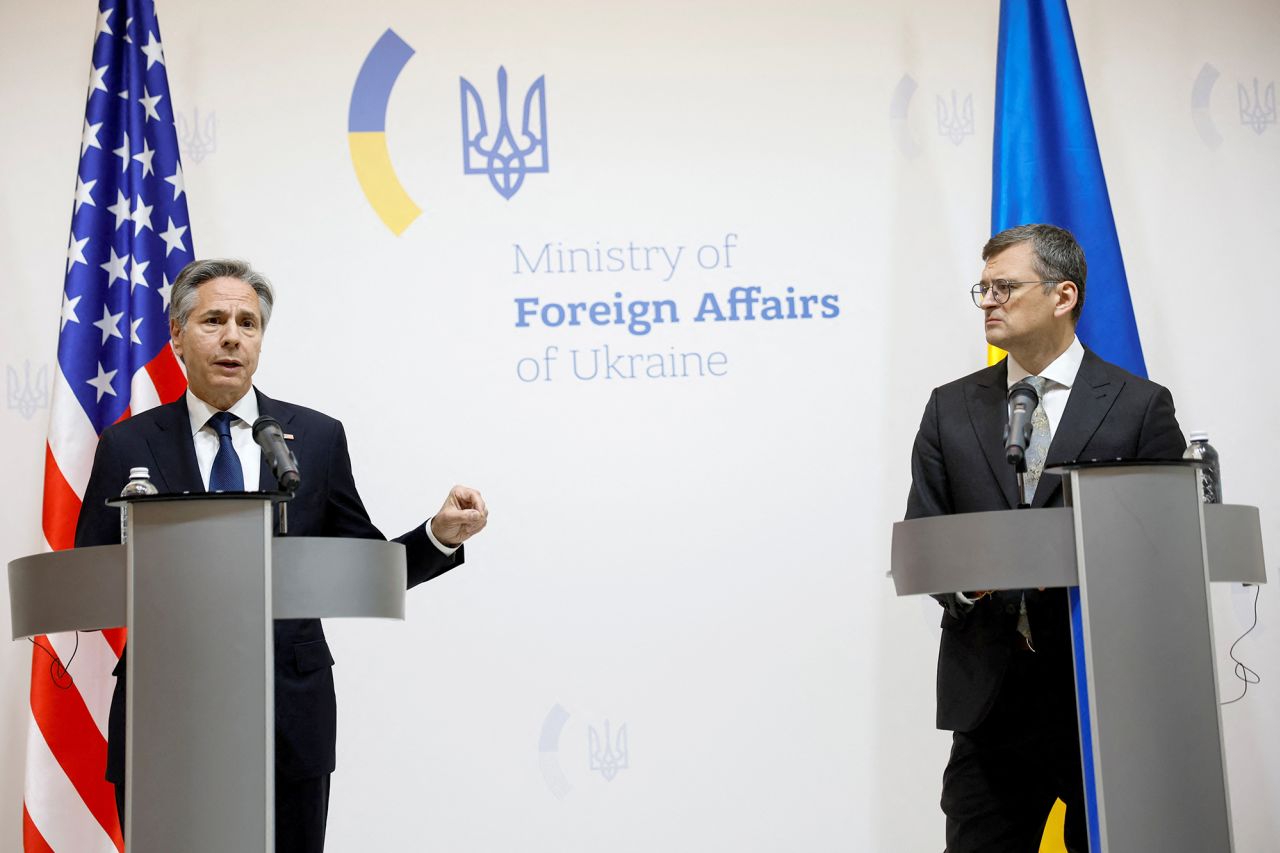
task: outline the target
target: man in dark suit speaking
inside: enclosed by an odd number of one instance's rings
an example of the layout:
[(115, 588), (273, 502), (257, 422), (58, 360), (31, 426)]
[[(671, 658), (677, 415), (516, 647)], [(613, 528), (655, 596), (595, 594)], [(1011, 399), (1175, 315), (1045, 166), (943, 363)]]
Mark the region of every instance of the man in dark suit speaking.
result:
[[(261, 414), (277, 419), (302, 467), (302, 480), (288, 511), (290, 535), (384, 538), (368, 517), (354, 482), (345, 434), (341, 422), (313, 410), (271, 399), (251, 385), (275, 297), (268, 281), (242, 261), (208, 260), (190, 263), (179, 275), (170, 292), (170, 328), (174, 350), (186, 366), (188, 390), (181, 400), (140, 413), (106, 430), (101, 436), (77, 525), (76, 547), (119, 543), (119, 513), (104, 502), (119, 493), (133, 466), (145, 466), (160, 492), (272, 490), (275, 481), (252, 435), (252, 424)], [(333, 662), (319, 619), (289, 619), (274, 623), (276, 794), (276, 851), (319, 851), (323, 849), (331, 772), (335, 767), (336, 706), (331, 669)], [(476, 490), (455, 485), (433, 518), (394, 540), (406, 546), (409, 587), (430, 579), (463, 562), (462, 543), (485, 527), (488, 509)], [(115, 784), (122, 821), (124, 800), (125, 659), (121, 658), (110, 712), (107, 779)]]
[[(1025, 225), (996, 234), (983, 248), (984, 271), (972, 294), (985, 316), (986, 341), (1010, 353), (1002, 362), (933, 390), (914, 444), (907, 518), (1010, 509), (1025, 501), (1034, 507), (1063, 505), (1061, 477), (1042, 473), (1046, 461), (1179, 457), (1185, 447), (1168, 390), (1101, 360), (1078, 341), (1074, 329), (1084, 302), (1086, 267), (1083, 251), (1069, 232), (1051, 225)], [(943, 778), (942, 800), (948, 853), (1034, 853), (1055, 797), (1066, 802), (1066, 843), (1072, 852), (1087, 850), (1080, 753), (1066, 590), (979, 590), (937, 596), (944, 608), (937, 680), (937, 726), (953, 732), (953, 747)], [(1030, 381), (1039, 395), (1027, 457), (1026, 495), (1018, 496), (1014, 468), (1006, 462), (1003, 430), (1009, 416), (1007, 391), (1020, 380)]]

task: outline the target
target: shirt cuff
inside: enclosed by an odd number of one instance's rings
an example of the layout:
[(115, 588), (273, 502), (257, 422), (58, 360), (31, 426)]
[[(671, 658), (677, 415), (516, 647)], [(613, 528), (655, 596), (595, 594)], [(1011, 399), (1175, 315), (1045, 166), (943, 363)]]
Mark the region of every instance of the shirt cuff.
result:
[(431, 519), (428, 519), (424, 526), (425, 531), (430, 541), (436, 549), (446, 556), (451, 556), (462, 546), (447, 546), (441, 543), (434, 535), (431, 529)]

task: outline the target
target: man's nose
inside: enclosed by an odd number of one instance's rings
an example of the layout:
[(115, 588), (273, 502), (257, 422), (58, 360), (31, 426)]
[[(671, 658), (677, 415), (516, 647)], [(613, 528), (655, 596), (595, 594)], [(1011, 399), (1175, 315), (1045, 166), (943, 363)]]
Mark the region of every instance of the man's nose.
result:
[(230, 322), (225, 325), (222, 341), (223, 347), (239, 347), (241, 336), (239, 325), (233, 322)]

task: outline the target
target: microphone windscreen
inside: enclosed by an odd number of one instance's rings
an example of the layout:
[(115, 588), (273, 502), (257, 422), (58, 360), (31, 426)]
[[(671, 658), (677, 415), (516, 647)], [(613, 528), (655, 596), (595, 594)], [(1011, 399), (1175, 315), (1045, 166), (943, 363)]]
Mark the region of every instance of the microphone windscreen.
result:
[(278, 431), (282, 430), (279, 423), (276, 419), (264, 415), (256, 419), (252, 427), (252, 433), (256, 441), (262, 431), (273, 428)]
[(1008, 394), (1008, 400), (1012, 403), (1018, 399), (1027, 400), (1030, 408), (1034, 409), (1039, 402), (1039, 396), (1035, 388), (1025, 380), (1021, 380), (1010, 388)]

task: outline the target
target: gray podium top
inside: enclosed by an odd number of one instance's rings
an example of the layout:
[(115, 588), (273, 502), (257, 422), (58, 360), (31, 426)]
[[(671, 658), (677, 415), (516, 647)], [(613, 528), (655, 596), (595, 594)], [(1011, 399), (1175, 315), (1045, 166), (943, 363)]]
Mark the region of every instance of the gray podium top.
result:
[[(272, 610), (274, 618), (343, 617), (371, 617), (403, 620), (407, 570), (403, 544), (375, 540), (310, 537), (278, 537), (272, 541)], [(14, 639), (68, 630), (93, 630), (126, 625), (126, 545), (108, 545), (26, 556), (8, 563), (12, 633)]]
[[(1073, 514), (1070, 508), (1062, 507), (971, 513), (915, 519), (894, 523), (890, 572), (898, 596), (973, 590), (1077, 586), (1078, 581)], [(1265, 577), (1259, 511), (1254, 506), (1208, 504), (1203, 506), (1207, 557), (1212, 582), (1265, 583)]]

